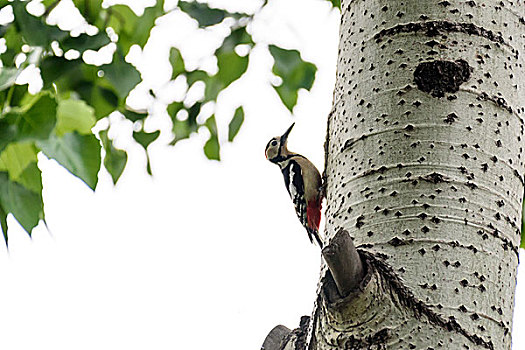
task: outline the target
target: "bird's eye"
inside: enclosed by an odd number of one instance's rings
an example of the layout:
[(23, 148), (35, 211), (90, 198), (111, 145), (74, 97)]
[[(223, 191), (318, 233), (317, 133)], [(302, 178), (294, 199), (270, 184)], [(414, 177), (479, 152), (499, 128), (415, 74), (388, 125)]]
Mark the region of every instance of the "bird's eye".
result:
[(273, 146), (276, 146), (277, 144), (277, 140), (276, 142), (275, 140), (271, 142), (272, 147)]

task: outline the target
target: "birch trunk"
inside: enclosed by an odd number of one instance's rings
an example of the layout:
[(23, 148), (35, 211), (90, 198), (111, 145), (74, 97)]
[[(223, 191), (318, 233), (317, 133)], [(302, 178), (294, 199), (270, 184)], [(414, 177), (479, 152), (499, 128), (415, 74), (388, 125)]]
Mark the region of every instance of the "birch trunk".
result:
[(407, 0), (343, 0), (337, 78), (332, 112), (329, 117), (326, 146), (327, 236), (331, 237), (342, 228), (350, 233), (366, 268), (366, 275), (358, 289), (343, 298), (334, 293), (334, 283), (326, 267), (322, 267), (319, 291), (304, 347), (312, 349), (510, 349), (524, 179), (524, 89), (525, 7), (523, 1)]

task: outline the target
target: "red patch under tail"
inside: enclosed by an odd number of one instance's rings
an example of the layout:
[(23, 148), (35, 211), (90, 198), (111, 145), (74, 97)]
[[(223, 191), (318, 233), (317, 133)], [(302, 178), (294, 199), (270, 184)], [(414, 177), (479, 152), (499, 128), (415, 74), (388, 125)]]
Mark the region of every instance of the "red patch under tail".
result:
[(319, 201), (309, 201), (307, 205), (307, 223), (308, 227), (314, 230), (318, 231), (320, 223), (321, 215), (321, 200), (317, 200)]

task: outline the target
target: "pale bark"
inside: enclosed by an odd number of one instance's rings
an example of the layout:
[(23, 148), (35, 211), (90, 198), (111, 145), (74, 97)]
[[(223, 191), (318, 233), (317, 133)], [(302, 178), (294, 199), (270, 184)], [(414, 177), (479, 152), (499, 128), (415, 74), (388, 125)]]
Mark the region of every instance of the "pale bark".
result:
[(510, 349), (514, 292), (516, 283), (523, 189), (524, 88), (525, 6), (523, 1), (343, 0), (338, 67), (333, 107), (329, 117), (326, 150), (326, 188), (327, 192), (326, 233), (328, 240), (342, 228), (350, 232), (365, 264), (367, 273), (358, 289), (343, 299), (334, 297), (332, 276), (323, 265), (317, 301), (314, 307), (306, 349)]

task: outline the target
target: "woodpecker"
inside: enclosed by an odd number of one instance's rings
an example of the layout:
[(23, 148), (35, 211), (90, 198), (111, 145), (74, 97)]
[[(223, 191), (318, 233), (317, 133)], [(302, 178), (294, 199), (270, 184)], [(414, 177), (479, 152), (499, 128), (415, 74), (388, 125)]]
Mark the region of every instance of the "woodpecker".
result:
[(287, 139), (295, 123), (293, 123), (283, 135), (272, 138), (268, 143), (265, 150), (266, 157), (269, 161), (278, 165), (282, 172), (286, 187), (294, 205), (296, 213), (301, 223), (305, 228), (312, 243), (314, 237), (320, 247), (323, 248), (323, 243), (319, 235), (319, 225), (321, 216), (322, 196), (321, 191), (322, 181), (318, 170), (308, 159), (299, 154), (291, 152), (287, 149)]

